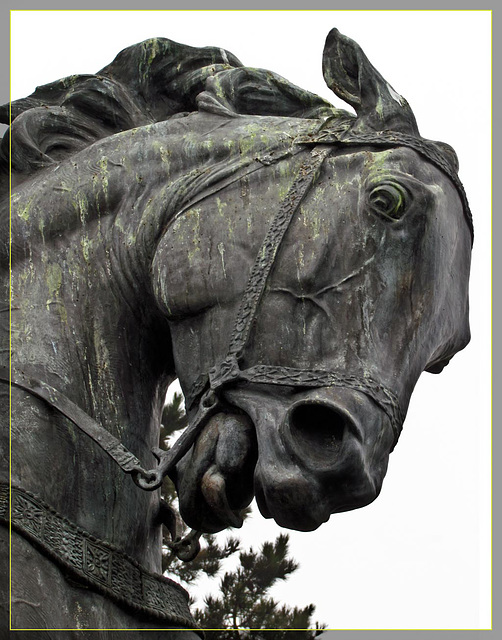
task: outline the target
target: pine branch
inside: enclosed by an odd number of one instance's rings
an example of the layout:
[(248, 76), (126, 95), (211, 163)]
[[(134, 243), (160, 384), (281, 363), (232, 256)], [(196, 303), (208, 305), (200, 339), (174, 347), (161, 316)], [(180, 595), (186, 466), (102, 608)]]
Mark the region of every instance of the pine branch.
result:
[(161, 425), (160, 444), (161, 448), (166, 446), (166, 440), (175, 432), (185, 428), (188, 424), (188, 420), (184, 408), (184, 399), (182, 394), (178, 393), (174, 393), (171, 401), (165, 404), (162, 415)]

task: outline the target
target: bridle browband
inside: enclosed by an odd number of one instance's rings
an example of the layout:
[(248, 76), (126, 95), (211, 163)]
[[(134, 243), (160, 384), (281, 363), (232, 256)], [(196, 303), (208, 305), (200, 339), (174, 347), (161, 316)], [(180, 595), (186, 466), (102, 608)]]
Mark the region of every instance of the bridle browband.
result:
[(394, 130), (379, 130), (353, 131), (354, 122), (352, 118), (347, 119), (336, 116), (326, 120), (316, 131), (302, 135), (296, 139), (296, 143), (310, 146), (322, 144), (345, 146), (359, 146), (368, 145), (380, 148), (406, 147), (412, 149), (443, 172), (453, 184), (460, 198), (462, 204), (464, 217), (471, 235), (471, 244), (474, 238), (474, 232), (472, 215), (465, 190), (457, 172), (456, 166), (453, 165), (451, 156), (455, 152), (450, 148), (450, 154), (445, 149), (446, 145), (417, 136)]

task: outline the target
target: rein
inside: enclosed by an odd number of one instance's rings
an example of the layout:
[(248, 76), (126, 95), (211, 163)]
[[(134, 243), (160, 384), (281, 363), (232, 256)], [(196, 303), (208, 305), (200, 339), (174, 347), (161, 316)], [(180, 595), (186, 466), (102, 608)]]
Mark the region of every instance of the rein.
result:
[(0, 366), (0, 381), (6, 382), (27, 392), (38, 398), (43, 400), (53, 408), (57, 410), (91, 438), (97, 444), (116, 462), (125, 473), (134, 474), (144, 474), (148, 473), (142, 467), (140, 461), (114, 436), (66, 396), (48, 384), (37, 379), (28, 377), (21, 373), (12, 372), (10, 379), (8, 367)]

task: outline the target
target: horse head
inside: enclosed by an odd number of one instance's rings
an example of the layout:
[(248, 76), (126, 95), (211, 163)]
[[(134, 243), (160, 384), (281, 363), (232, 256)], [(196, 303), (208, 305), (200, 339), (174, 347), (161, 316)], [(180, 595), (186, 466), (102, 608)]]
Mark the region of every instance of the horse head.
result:
[[(323, 61), (326, 83), (356, 110), (357, 117), (339, 111), (294, 141), (302, 151), (271, 162), (194, 204), (190, 204), (171, 222), (159, 243), (153, 263), (154, 293), (171, 324), (176, 367), (187, 401), (189, 417), (195, 424), (192, 447), (170, 473), (177, 486), (182, 516), (193, 528), (213, 532), (242, 523), (240, 512), (255, 495), (262, 515), (289, 529), (313, 530), (335, 513), (365, 506), (379, 495), (390, 455), (397, 442), (414, 386), (423, 370), (438, 373), (469, 340), (468, 279), (472, 234), (471, 217), (451, 147), (421, 138), (410, 106), (371, 65), (357, 44), (333, 30), (327, 38)], [(236, 90), (244, 70), (223, 71), (199, 100), (228, 114), (238, 102), (242, 130), (253, 129), (243, 94), (256, 97), (260, 90), (253, 72), (246, 71), (245, 92)], [(274, 122), (262, 117), (260, 135), (273, 137)]]

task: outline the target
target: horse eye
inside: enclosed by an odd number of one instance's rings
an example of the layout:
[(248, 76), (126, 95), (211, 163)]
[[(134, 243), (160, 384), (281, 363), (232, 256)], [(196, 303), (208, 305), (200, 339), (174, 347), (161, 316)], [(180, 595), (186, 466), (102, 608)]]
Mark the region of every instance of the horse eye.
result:
[(390, 182), (381, 184), (371, 190), (369, 197), (369, 203), (372, 209), (377, 213), (393, 220), (399, 220), (404, 214), (406, 210), (408, 202), (408, 195), (405, 189), (399, 184)]

